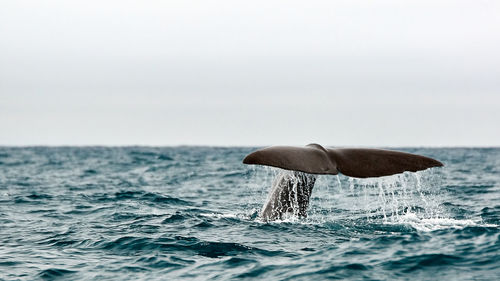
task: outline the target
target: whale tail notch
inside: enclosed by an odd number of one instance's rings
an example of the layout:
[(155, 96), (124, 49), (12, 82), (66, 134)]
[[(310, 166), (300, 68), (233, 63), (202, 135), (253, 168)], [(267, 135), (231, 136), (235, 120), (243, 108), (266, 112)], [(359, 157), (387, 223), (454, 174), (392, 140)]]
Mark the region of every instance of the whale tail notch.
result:
[(282, 146), (275, 146), (261, 149), (249, 154), (244, 158), (243, 163), (248, 164), (271, 166), (289, 170), (299, 171), (312, 174), (331, 174), (335, 175), (341, 173), (347, 176), (359, 178), (377, 177), (386, 176), (402, 173), (406, 171), (414, 172), (430, 168), (444, 166), (441, 162), (428, 157), (409, 153), (389, 150), (377, 149), (353, 148), (330, 148), (326, 149), (320, 145), (316, 144), (311, 144), (304, 147)]

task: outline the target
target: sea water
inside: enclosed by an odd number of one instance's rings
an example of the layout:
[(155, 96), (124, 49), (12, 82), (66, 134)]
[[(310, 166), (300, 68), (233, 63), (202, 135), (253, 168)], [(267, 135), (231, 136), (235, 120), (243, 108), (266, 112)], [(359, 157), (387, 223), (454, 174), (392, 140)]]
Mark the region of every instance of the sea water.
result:
[(373, 179), (354, 179), (343, 176), (319, 176), (314, 187), (307, 218), (289, 217), (282, 221), (264, 222), (258, 216), (278, 169), (243, 165), (242, 158), (256, 148), (182, 147), (0, 147), (0, 280), (66, 279), (71, 280), (225, 280), (243, 279), (294, 280), (344, 279), (361, 280), (498, 280), (500, 274), (500, 148), (403, 148), (397, 149), (436, 158), (444, 163), (446, 167)]

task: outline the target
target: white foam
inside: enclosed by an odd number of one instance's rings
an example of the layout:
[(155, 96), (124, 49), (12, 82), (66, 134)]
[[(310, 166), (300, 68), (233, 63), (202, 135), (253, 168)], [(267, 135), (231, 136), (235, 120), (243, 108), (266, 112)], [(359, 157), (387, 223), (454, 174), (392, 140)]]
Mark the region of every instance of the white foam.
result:
[(432, 231), (446, 229), (462, 229), (466, 227), (472, 226), (493, 227), (498, 227), (498, 225), (490, 224), (484, 224), (479, 221), (476, 221), (468, 219), (461, 219), (461, 220), (449, 218), (421, 218), (416, 214), (411, 212), (400, 216), (394, 221), (386, 221), (385, 224), (401, 224), (408, 225), (415, 229), (419, 231), (427, 232)]
[(213, 213), (207, 213), (203, 214), (203, 213), (199, 216), (214, 218), (220, 219), (221, 218), (241, 218), (239, 219), (245, 218), (243, 215), (239, 214), (235, 214), (227, 213), (229, 214)]

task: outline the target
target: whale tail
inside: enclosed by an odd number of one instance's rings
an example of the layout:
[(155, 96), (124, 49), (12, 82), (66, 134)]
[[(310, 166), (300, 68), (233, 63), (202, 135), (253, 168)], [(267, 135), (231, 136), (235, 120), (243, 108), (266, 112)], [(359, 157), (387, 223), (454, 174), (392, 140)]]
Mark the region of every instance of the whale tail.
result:
[(280, 146), (275, 146), (261, 149), (249, 154), (244, 158), (243, 163), (248, 164), (271, 166), (288, 170), (299, 171), (311, 174), (331, 174), (335, 175), (339, 173), (352, 177), (362, 178), (388, 176), (409, 171), (414, 172), (430, 168), (444, 166), (441, 162), (431, 158), (414, 154), (396, 151), (379, 149), (337, 148), (325, 148), (317, 144), (310, 144), (304, 147)]
[(285, 174), (279, 174), (270, 193), (269, 198), (260, 215), (265, 221), (279, 219), (288, 213), (295, 214), (301, 217), (305, 217), (311, 194), (315, 181), (315, 176), (299, 173), (316, 174), (331, 174), (335, 175), (339, 173), (352, 177), (362, 178), (388, 176), (408, 171), (414, 172), (444, 165), (440, 162), (431, 158), (419, 155), (396, 151), (377, 149), (355, 149), (351, 148), (333, 149), (327, 149), (317, 144), (310, 144), (304, 147), (277, 146), (261, 149), (249, 154), (244, 158), (243, 163), (250, 164), (271, 166), (294, 171), (290, 177)]

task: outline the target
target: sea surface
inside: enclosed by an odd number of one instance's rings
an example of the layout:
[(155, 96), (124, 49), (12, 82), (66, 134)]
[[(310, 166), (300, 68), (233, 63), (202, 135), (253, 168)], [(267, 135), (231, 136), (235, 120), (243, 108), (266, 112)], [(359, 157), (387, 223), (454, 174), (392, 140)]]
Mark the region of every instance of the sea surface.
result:
[(334, 279), (369, 280), (500, 280), (500, 148), (402, 148), (398, 150), (430, 156), (444, 163), (445, 167), (381, 178), (360, 180), (342, 176), (320, 176), (315, 185), (307, 218), (300, 219), (292, 217), (277, 222), (262, 222), (258, 216), (274, 177), (279, 173), (278, 169), (243, 165), (242, 158), (257, 148), (181, 147), (0, 147), (0, 280), (246, 280), (311, 280)]

